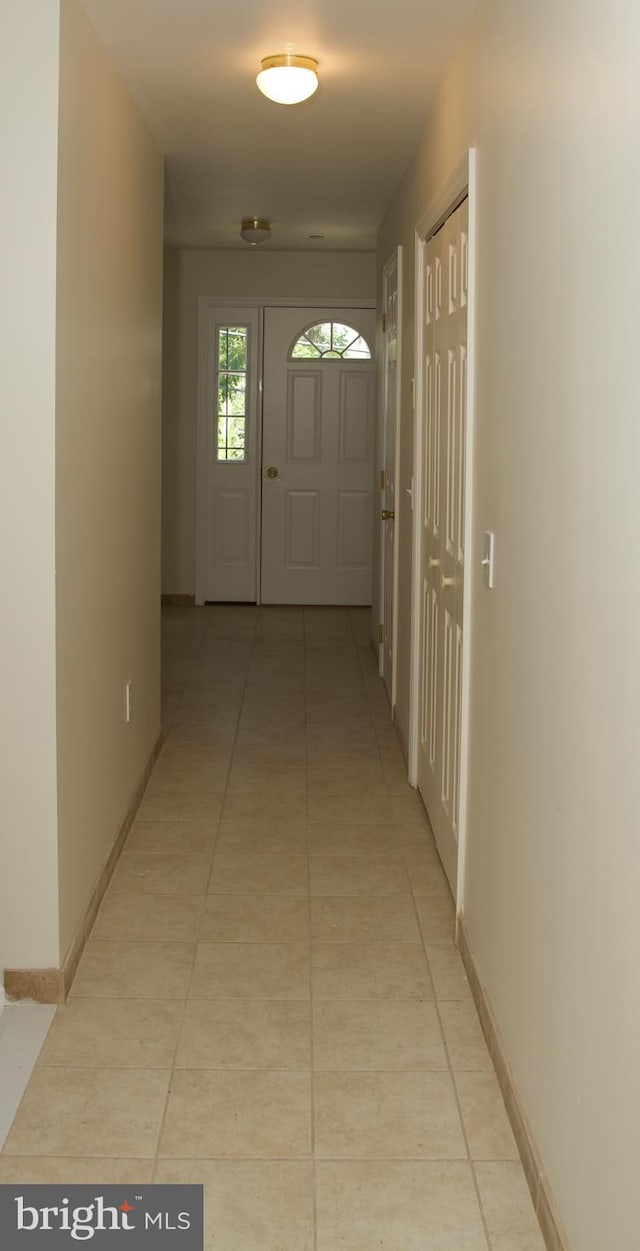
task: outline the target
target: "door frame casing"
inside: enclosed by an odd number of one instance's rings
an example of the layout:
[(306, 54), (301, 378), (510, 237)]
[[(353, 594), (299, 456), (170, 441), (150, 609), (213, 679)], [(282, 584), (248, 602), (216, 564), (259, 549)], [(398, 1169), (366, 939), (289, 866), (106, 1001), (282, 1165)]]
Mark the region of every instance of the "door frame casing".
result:
[(409, 783), (416, 788), (418, 779), (420, 693), (420, 647), (422, 620), (421, 572), (422, 566), (422, 520), (424, 500), (424, 432), (422, 418), (425, 406), (424, 356), (425, 340), (425, 302), (424, 261), (427, 242), (464, 199), (468, 197), (469, 222), (468, 227), (467, 380), (465, 463), (464, 588), (460, 749), (457, 897), (456, 906), (458, 914), (462, 911), (464, 899), (465, 867), (468, 814), (467, 810), (471, 639), (471, 587), (474, 558), (473, 541), (473, 457), (475, 414), (476, 303), (476, 249), (477, 149), (469, 148), (418, 222), (415, 232), (415, 367), (413, 521), (411, 619), (410, 706), (408, 753)]
[[(394, 491), (396, 511), (398, 511), (400, 487), (400, 465), (399, 461), (402, 367), (403, 248), (400, 243), (395, 249), (383, 268), (383, 313), (386, 318), (387, 277), (395, 270), (397, 298), (397, 335), (398, 349), (396, 367), (394, 439), (395, 443), (394, 468)], [(399, 549), (396, 522), (394, 522), (393, 565), (393, 583), (392, 636), (393, 640), (391, 698), (392, 714), (395, 707), (397, 698), (397, 646), (399, 563), (398, 554)], [(387, 372), (388, 365), (385, 341), (383, 364), (382, 424), (379, 460), (381, 469), (385, 450), (385, 437), (386, 399), (388, 379)], [(384, 578), (383, 537), (380, 532), (379, 544), (380, 560), (380, 612), (381, 624), (384, 608)], [(379, 676), (383, 677), (383, 644), (379, 642)]]
[(258, 312), (257, 377), (257, 446), (255, 491), (256, 495), (256, 602), (260, 603), (261, 548), (260, 539), (261, 511), (262, 405), (264, 315), (265, 307), (319, 307), (376, 309), (376, 300), (369, 298), (320, 298), (247, 296), (240, 297), (228, 296), (199, 296), (198, 301), (197, 324), (197, 404), (196, 427), (195, 500), (195, 604), (201, 606), (205, 603), (208, 511), (209, 383), (210, 315), (225, 308), (252, 308)]

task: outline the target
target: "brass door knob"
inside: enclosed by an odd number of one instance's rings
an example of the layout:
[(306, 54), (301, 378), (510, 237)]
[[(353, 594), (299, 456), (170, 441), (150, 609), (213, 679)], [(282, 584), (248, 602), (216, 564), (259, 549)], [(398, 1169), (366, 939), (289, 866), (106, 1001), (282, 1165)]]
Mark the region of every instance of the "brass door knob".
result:
[(278, 468), (272, 466), (267, 469), (267, 476), (271, 479), (275, 479), (278, 475)]
[(428, 563), (430, 569), (437, 568), (440, 566), (440, 558), (430, 557)]
[(395, 518), (395, 510), (382, 509), (381, 516), (383, 520), (391, 520)]
[(442, 575), (441, 578), (441, 585), (442, 589), (455, 585), (455, 578)]

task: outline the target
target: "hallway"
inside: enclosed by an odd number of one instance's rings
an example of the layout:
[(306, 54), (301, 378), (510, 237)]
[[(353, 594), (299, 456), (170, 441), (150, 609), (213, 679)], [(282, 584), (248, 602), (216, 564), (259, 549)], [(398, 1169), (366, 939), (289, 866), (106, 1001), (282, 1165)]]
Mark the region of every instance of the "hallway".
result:
[(453, 938), (454, 909), (420, 800), (411, 790), (368, 639), (370, 610), (212, 607), (164, 611), (164, 679), (166, 739), (65, 1007), (59, 1010), (0, 1158), (0, 1181), (204, 1182), (208, 1251), (539, 1251), (543, 1248), (514, 1142)]

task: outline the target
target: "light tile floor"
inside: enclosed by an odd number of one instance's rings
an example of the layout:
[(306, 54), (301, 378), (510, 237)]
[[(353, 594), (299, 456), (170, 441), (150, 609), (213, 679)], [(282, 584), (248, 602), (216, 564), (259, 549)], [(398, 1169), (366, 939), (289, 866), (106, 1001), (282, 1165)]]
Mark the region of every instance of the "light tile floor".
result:
[(543, 1246), (503, 1105), (453, 938), (454, 909), (421, 803), (410, 787), (368, 641), (369, 613), (363, 610), (223, 607), (166, 611), (164, 634), (165, 743), (65, 1007), (58, 1011), (0, 1157), (0, 1181), (201, 1182), (206, 1186), (207, 1251), (542, 1251)]
[(4, 1005), (0, 988), (0, 1149), (11, 1126), (42, 1046), (56, 1011), (54, 1006), (26, 1003)]

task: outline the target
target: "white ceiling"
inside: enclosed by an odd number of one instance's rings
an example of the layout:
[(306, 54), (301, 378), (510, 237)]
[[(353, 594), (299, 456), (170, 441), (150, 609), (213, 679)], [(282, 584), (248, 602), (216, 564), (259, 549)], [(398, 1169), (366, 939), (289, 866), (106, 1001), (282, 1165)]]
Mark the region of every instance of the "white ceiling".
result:
[[(82, 0), (93, 25), (135, 98), (167, 161), (166, 235), (168, 244), (197, 247), (247, 248), (239, 239), (240, 218), (254, 215), (272, 220), (272, 239), (264, 248), (373, 249), (377, 224), (407, 164), (421, 130), (432, 93), (443, 74), (478, 0), (260, 0)], [(261, 58), (287, 49), (319, 59), (320, 88), (311, 100), (289, 109), (266, 100), (254, 85)], [(311, 233), (325, 236), (320, 244), (308, 240)]]

